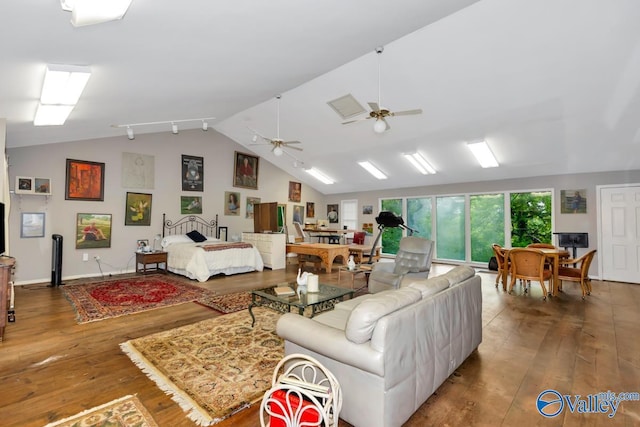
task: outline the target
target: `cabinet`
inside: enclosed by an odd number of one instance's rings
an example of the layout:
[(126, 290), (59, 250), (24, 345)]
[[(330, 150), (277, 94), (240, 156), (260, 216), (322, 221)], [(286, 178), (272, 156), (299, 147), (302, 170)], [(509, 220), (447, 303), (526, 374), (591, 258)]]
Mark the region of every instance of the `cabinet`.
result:
[(280, 269), (284, 269), (286, 265), (286, 235), (282, 233), (254, 233), (242, 232), (242, 241), (253, 245), (260, 253), (265, 266), (273, 270)]
[(10, 291), (9, 283), (11, 279), (12, 270), (15, 264), (15, 259), (10, 257), (4, 257), (0, 257), (0, 342), (3, 341), (5, 328), (8, 316), (7, 305), (10, 295), (11, 289)]

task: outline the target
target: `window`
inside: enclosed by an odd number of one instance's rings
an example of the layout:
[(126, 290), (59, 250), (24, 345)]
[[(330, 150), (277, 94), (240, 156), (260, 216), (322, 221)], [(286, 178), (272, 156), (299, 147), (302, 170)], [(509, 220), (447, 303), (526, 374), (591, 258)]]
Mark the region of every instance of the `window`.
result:
[(510, 199), (511, 233), (511, 243), (512, 247), (524, 247), (531, 243), (551, 243), (552, 239), (552, 232), (551, 191), (540, 191), (536, 192), (510, 193)]
[[(382, 235), (382, 253), (387, 254), (396, 254), (399, 247), (399, 242), (403, 234), (403, 230), (400, 228), (385, 228)], [(381, 199), (381, 205), (380, 212), (385, 211), (390, 211), (397, 215), (403, 216), (403, 199)]]
[(461, 261), (465, 261), (465, 196), (440, 196), (436, 198), (436, 253), (438, 258), (441, 259)]
[(358, 200), (342, 200), (341, 203), (341, 223), (349, 229), (357, 229), (358, 213)]
[(505, 216), (504, 203), (505, 197), (503, 192), (499, 194), (483, 194), (470, 196), (470, 232), (471, 254), (471, 262), (487, 263), (493, 255), (492, 244), (495, 243), (505, 246)]
[(432, 201), (430, 197), (422, 197), (418, 198), (407, 198), (407, 212), (406, 225), (410, 228), (414, 230), (414, 235), (425, 238), (431, 239), (432, 231)]

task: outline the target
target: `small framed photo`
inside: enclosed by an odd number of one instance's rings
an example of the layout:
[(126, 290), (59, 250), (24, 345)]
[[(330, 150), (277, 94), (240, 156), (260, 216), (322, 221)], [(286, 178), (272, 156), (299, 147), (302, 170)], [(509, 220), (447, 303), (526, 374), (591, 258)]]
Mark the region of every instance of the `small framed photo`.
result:
[(202, 157), (186, 155), (182, 155), (181, 159), (182, 175), (182, 191), (197, 191), (202, 192), (204, 191), (203, 184), (203, 163), (204, 161)]
[(23, 212), (21, 215), (21, 227), (20, 238), (37, 238), (44, 237), (45, 233), (45, 213), (39, 212), (31, 213), (27, 212)]
[(228, 237), (228, 228), (226, 227), (218, 227), (217, 236), (217, 238), (223, 241), (227, 241)]
[(561, 190), (561, 214), (572, 214), (587, 213), (586, 189), (578, 189), (576, 190)]
[(104, 201), (104, 183), (105, 163), (68, 159), (66, 161), (66, 173), (65, 200)]
[(233, 186), (236, 187), (254, 189), (258, 190), (258, 181), (259, 157), (244, 153), (238, 152), (236, 150), (234, 158), (234, 177)]
[(299, 182), (289, 181), (289, 183), (288, 200), (292, 202), (300, 202), (301, 200), (301, 183)]
[(112, 214), (78, 213), (76, 223), (76, 249), (105, 248), (111, 248)]
[(127, 192), (126, 195), (125, 221), (125, 225), (134, 225), (149, 226), (151, 223), (152, 194), (138, 193)]
[(33, 177), (29, 177), (17, 176), (16, 178), (15, 193), (18, 194), (34, 194), (34, 190), (35, 186), (34, 179)]
[(307, 218), (315, 218), (315, 203), (313, 202), (307, 202), (306, 205), (306, 214)]
[(34, 180), (34, 192), (35, 194), (46, 195), (51, 195), (51, 183), (49, 178), (40, 178), (36, 177)]
[(240, 197), (241, 197), (239, 192), (225, 192), (224, 199), (225, 197), (224, 211), (224, 215), (229, 215), (240, 216)]
[(140, 239), (138, 240), (137, 241), (137, 247), (136, 251), (141, 253), (146, 252), (151, 252), (148, 239)]

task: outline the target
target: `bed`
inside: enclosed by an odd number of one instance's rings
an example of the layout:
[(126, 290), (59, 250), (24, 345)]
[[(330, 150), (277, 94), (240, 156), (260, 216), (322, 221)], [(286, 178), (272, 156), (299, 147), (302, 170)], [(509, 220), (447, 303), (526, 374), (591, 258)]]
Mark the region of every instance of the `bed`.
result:
[(262, 271), (264, 267), (261, 256), (257, 249), (248, 243), (240, 242), (228, 242), (219, 239), (218, 215), (212, 220), (206, 220), (200, 217), (192, 215), (186, 216), (174, 221), (166, 218), (166, 214), (163, 214), (163, 229), (161, 245), (164, 251), (168, 253), (167, 267), (169, 271), (202, 282), (206, 281), (212, 276), (220, 274), (229, 275), (253, 271)]

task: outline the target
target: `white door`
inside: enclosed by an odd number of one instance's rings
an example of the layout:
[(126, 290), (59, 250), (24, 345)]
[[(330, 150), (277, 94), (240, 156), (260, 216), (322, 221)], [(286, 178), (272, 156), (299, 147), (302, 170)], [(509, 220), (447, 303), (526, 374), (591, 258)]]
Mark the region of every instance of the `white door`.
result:
[(611, 187), (604, 187), (600, 189), (601, 229), (602, 239), (598, 254), (602, 260), (602, 279), (607, 280), (636, 283), (640, 283), (640, 184), (631, 186)]

